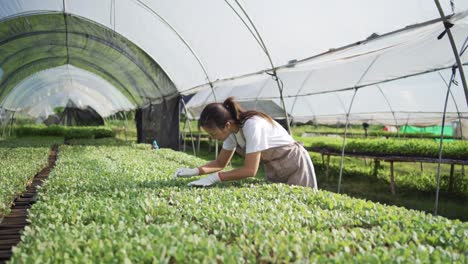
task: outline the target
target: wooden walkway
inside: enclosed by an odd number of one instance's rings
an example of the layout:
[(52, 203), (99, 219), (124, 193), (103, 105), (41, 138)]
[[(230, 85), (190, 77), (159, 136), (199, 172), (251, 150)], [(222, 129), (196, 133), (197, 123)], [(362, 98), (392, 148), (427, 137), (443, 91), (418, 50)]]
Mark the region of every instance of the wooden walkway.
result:
[(27, 220), (28, 214), (28, 209), (36, 202), (36, 188), (41, 185), (44, 180), (48, 177), (55, 164), (57, 157), (58, 147), (54, 145), (49, 152), (48, 165), (43, 169), (34, 177), (32, 183), (27, 188), (25, 192), (24, 192), (15, 199), (11, 207), (11, 213), (3, 218), (0, 223), (0, 264), (4, 263), (10, 259), (12, 254), (12, 248), (20, 242), (21, 238), (21, 234), (25, 226), (29, 224)]

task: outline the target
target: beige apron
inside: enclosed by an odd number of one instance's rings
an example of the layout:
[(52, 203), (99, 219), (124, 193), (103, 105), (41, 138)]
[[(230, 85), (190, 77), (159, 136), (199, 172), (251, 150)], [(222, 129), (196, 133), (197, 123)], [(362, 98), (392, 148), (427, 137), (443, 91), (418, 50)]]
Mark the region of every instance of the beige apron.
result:
[[(297, 142), (290, 143), (291, 144), (268, 149), (261, 151), (261, 160), (264, 165), (266, 179), (271, 182), (284, 183), (291, 185), (298, 185), (317, 189), (317, 185), (314, 168), (309, 154), (301, 144)], [(245, 158), (245, 148), (242, 148), (237, 142), (236, 152)], [(246, 141), (241, 128), (241, 135), (246, 143)]]

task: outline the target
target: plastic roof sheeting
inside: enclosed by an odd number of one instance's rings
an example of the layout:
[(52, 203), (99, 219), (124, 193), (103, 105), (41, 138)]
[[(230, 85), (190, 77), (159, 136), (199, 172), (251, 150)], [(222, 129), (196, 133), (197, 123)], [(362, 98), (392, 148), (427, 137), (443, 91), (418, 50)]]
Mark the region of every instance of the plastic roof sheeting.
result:
[[(408, 76), (429, 72), (451, 67), (455, 64), (455, 59), (447, 37), (440, 40), (436, 39), (444, 30), (442, 23), (436, 21), (397, 32), (342, 49), (331, 51), (322, 55), (303, 60), (291, 66), (283, 66), (278, 69), (277, 73), (284, 85), (284, 97), (302, 96), (312, 94), (358, 88), (376, 83), (385, 82)], [(257, 85), (250, 85), (250, 89), (256, 89), (251, 94), (251, 99), (258, 98), (279, 98), (279, 93), (276, 82), (267, 74), (263, 72), (256, 74), (260, 76), (246, 75), (245, 79), (254, 79)], [(462, 47), (468, 37), (468, 10), (454, 17), (451, 22), (455, 24), (451, 29), (458, 47)], [(242, 78), (220, 80), (214, 84), (218, 87), (236, 86), (240, 82), (247, 82)], [(468, 52), (465, 52), (461, 58), (463, 63), (468, 63)], [(257, 82), (262, 78), (266, 83)]]
[(105, 117), (117, 111), (133, 109), (134, 107), (126, 97), (118, 90), (104, 79), (92, 73), (70, 65), (66, 65), (42, 71), (30, 76), (17, 85), (8, 95), (1, 104), (6, 108), (12, 110), (25, 112), (34, 117), (43, 116), (47, 117), (52, 109), (58, 106), (65, 106), (69, 99), (76, 103), (78, 107), (84, 108), (89, 105), (97, 111), (100, 115)]
[[(138, 47), (113, 31), (88, 20), (77, 17), (55, 13), (49, 14), (36, 14), (25, 17), (13, 17), (0, 23), (0, 64), (4, 73), (0, 81), (0, 103), (4, 100), (22, 81), (35, 73), (65, 65), (72, 65), (90, 73), (88, 76), (95, 75), (105, 80), (116, 90), (123, 94), (134, 107), (147, 104), (176, 96), (178, 92), (171, 81), (157, 63)], [(70, 71), (61, 79), (79, 79), (84, 76), (81, 71)], [(36, 86), (42, 83), (29, 82), (27, 86), (23, 85), (22, 88), (31, 91), (37, 90)], [(98, 78), (90, 78), (87, 82), (88, 87), (98, 87), (102, 82), (93, 83)], [(44, 72), (41, 79), (56, 78)], [(10, 104), (9, 108), (18, 108)]]
[[(447, 88), (451, 75), (451, 70), (445, 70), (438, 72), (434, 72), (369, 86), (358, 89), (350, 112), (350, 122), (357, 124), (364, 122), (375, 124), (394, 125), (410, 124), (423, 126), (441, 124)], [(355, 90), (346, 90), (295, 97), (285, 98), (286, 109), (296, 122), (303, 122), (312, 121), (323, 124), (345, 123), (348, 110)], [(447, 122), (461, 118), (468, 119), (468, 109), (460, 79), (455, 78), (457, 85), (452, 84), (447, 106)], [(221, 101), (234, 94), (239, 101), (248, 101), (253, 102), (267, 99), (246, 97), (240, 96), (251, 90), (248, 83), (233, 87), (225, 87), (216, 89), (217, 100)], [(209, 90), (197, 93), (187, 104), (188, 109), (202, 109), (202, 106), (215, 100)], [(273, 116), (277, 118), (284, 118), (284, 114), (276, 112)], [(255, 87), (262, 87), (261, 81), (253, 82)], [(280, 99), (271, 99), (280, 106)], [(199, 116), (194, 113), (193, 118)]]
[[(278, 103), (272, 100), (257, 100), (255, 101), (240, 101), (239, 103), (243, 109), (254, 109), (262, 112), (267, 113), (271, 116), (279, 119), (284, 118), (284, 111)], [(189, 119), (198, 119), (205, 105), (201, 105), (198, 107), (193, 107), (187, 108), (187, 114)]]
[[(237, 3), (241, 3), (260, 33), (275, 66), (284, 65), (293, 60), (300, 61), (293, 68), (283, 67), (278, 71), (287, 97), (307, 97), (313, 94), (337, 91), (394, 79), (404, 76), (452, 66), (453, 59), (447, 39), (435, 41), (433, 37), (443, 31), (442, 22), (411, 28), (399, 34), (395, 34), (308, 59), (303, 59), (364, 38), (375, 32), (380, 34), (439, 17), (435, 3), (423, 0), (413, 1), (401, 0), (387, 1), (363, 0), (358, 3), (337, 0), (323, 1), (314, 0), (282, 1), (220, 1), (216, 0), (196, 1), (170, 0), (155, 1), (143, 0), (44, 0), (40, 1), (20, 0), (0, 0), (0, 67), (4, 73), (0, 80), (0, 102), (20, 83), (34, 73), (68, 64), (100, 76), (118, 90), (136, 107), (182, 94), (188, 94), (208, 87), (207, 82), (212, 81), (221, 93), (223, 89), (244, 100), (277, 100), (278, 92), (276, 85), (264, 71), (271, 67), (265, 54), (249, 31), (241, 20), (248, 20)], [(461, 42), (460, 32), (466, 36), (466, 19), (459, 16), (453, 29), (458, 37), (457, 42)], [(457, 11), (468, 10), (468, 2), (456, 1)], [(442, 5), (447, 15), (451, 13), (450, 0), (442, 0)]]
[[(442, 123), (442, 116), (447, 89), (446, 81), (450, 80), (451, 71), (447, 70), (440, 73), (444, 79), (437, 73), (431, 73), (380, 84), (376, 86), (369, 86), (358, 90), (352, 105), (349, 118), (351, 123), (359, 124), (365, 122), (373, 124), (396, 125), (410, 124), (424, 126)], [(296, 102), (291, 98), (286, 99), (285, 103), (287, 108), (297, 121), (305, 122), (309, 120), (324, 124), (346, 123), (346, 114), (349, 109), (354, 91), (337, 92), (298, 97)], [(451, 89), (452, 94), (448, 98), (446, 123), (460, 118), (464, 119), (468, 118), (468, 110), (460, 80), (456, 79), (459, 86), (452, 84)]]
[[(288, 65), (280, 68), (277, 72), (284, 88), (283, 92), (287, 111), (297, 121), (317, 120), (322, 123), (344, 122), (354, 89), (358, 88), (357, 101), (353, 104), (351, 122), (360, 122), (367, 119), (379, 123), (389, 123), (389, 119), (382, 116), (382, 120), (378, 120), (379, 114), (365, 114), (367, 113), (401, 112), (396, 121), (424, 124), (440, 123), (442, 115), (437, 113), (443, 112), (446, 84), (437, 71), (455, 66), (455, 61), (450, 44), (446, 38), (440, 40), (436, 39), (444, 29), (439, 21), (413, 27), (308, 59), (303, 60), (292, 66)], [(276, 82), (267, 74), (261, 73), (238, 78), (216, 82), (215, 91), (216, 97), (220, 102), (228, 96), (233, 96), (240, 101), (275, 100), (279, 103), (279, 93)], [(455, 24), (451, 29), (460, 50), (468, 39), (468, 11), (454, 16), (451, 21)], [(453, 87), (459, 109), (449, 104), (447, 112), (456, 113), (460, 111), (466, 118), (468, 111), (461, 83), (459, 87)], [(214, 97), (206, 91), (201, 91), (187, 104), (189, 108), (214, 101)], [(451, 70), (442, 71), (444, 80), (449, 81)], [(461, 56), (462, 63), (468, 63), (468, 51)], [(417, 120), (417, 116), (424, 116), (424, 120)], [(358, 112), (361, 117), (356, 119)], [(408, 116), (412, 117), (409, 122)]]
[[(264, 53), (241, 21), (227, 3), (231, 4), (237, 12), (241, 13), (234, 1), (207, 0), (203, 1), (166, 0), (160, 1), (126, 0), (65, 0), (43, 0), (39, 2), (23, 0), (3, 0), (0, 18), (36, 12), (64, 12), (88, 19), (116, 32), (131, 41), (147, 53), (160, 64), (176, 85), (179, 91), (183, 92), (207, 82), (206, 78), (196, 60), (187, 47), (162, 19), (168, 22), (196, 52), (207, 69), (209, 77), (213, 80), (237, 76), (269, 68), (269, 63)], [(386, 1), (364, 0), (359, 3), (349, 3), (338, 0), (322, 1), (300, 0), (293, 3), (286, 1), (240, 1), (256, 25), (272, 55), (276, 65), (282, 65), (293, 59), (300, 59), (365, 38), (374, 32), (381, 33), (392, 31), (407, 25), (426, 21), (438, 17), (438, 13), (433, 2), (422, 0), (417, 1), (395, 0), (390, 3)], [(447, 13), (451, 13), (450, 4), (448, 0), (441, 2)], [(468, 4), (459, 4), (461, 8), (468, 8)], [(347, 20), (353, 23), (342, 23)]]

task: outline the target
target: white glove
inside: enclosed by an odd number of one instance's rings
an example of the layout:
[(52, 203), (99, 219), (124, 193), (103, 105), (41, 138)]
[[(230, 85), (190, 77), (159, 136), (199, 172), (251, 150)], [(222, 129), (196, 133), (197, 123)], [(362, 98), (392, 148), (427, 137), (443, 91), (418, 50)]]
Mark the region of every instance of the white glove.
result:
[(188, 186), (192, 186), (205, 187), (211, 186), (219, 182), (221, 182), (221, 180), (218, 172), (210, 174), (208, 176), (195, 181), (189, 183)]
[(181, 168), (176, 171), (174, 175), (174, 179), (176, 179), (179, 177), (186, 178), (199, 175), (199, 171), (198, 168), (192, 168), (194, 169), (188, 168)]

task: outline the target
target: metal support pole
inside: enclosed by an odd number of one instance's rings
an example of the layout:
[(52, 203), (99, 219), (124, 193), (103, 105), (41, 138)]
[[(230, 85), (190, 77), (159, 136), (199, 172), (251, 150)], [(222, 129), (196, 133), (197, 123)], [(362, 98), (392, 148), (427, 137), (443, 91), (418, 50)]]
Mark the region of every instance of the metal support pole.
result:
[(183, 152), (186, 152), (186, 134), (185, 130), (187, 125), (187, 119), (188, 121), (187, 117), (184, 122), (184, 127), (183, 125), (181, 136), (182, 136), (183, 144)]
[[(314, 72), (312, 71), (306, 76), (302, 82), (302, 83), (296, 94), (296, 96), (294, 96), (294, 100), (291, 107), (290, 112), (291, 115), (294, 116), (294, 109), (297, 102), (297, 100), (299, 96), (299, 94), (305, 86), (306, 83), (313, 74)], [(315, 120), (315, 115), (316, 115), (313, 108), (310, 107), (310, 104), (307, 105), (309, 105), (309, 109), (312, 114), (313, 114)]]
[(284, 101), (283, 92), (283, 85), (277, 74), (276, 69), (273, 62), (270, 54), (260, 34), (255, 25), (243, 7), (238, 0), (234, 0), (246, 17), (253, 29), (253, 32), (241, 16), (227, 0), (224, 1), (228, 4), (247, 28), (260, 46), (263, 51), (266, 55), (269, 61), (271, 68), (272, 74), (269, 74), (273, 77), (277, 84), (280, 95), (280, 99), (282, 107), (284, 111), (287, 128), (288, 133), (291, 134), (290, 124), (289, 117)]
[(124, 122), (123, 125), (124, 123), (123, 129), (124, 131), (125, 141), (127, 141), (127, 135), (126, 131), (127, 127), (126, 120), (126, 116), (125, 111), (121, 111), (122, 112), (119, 112), (120, 117), (121, 115), (121, 119), (122, 117)]
[(447, 34), (454, 54), (455, 58), (462, 82), (465, 94), (465, 99), (468, 106), (468, 87), (464, 73), (463, 66), (462, 62), (461, 62), (459, 54), (457, 50), (456, 44), (450, 29), (450, 23), (446, 17), (442, 8), (440, 4), (439, 0), (434, 0), (440, 15), (443, 21), (445, 28)]
[(394, 110), (393, 110), (391, 105), (388, 99), (379, 85), (376, 85), (379, 90), (383, 96), (387, 103), (393, 116), (395, 123), (396, 128), (397, 126), (397, 136), (399, 139), (399, 131), (398, 126), (399, 128), (398, 124), (395, 114)]
[(346, 119), (344, 135), (342, 146), (341, 160), (340, 163), (340, 171), (339, 176), (338, 187), (337, 192), (340, 193), (341, 187), (342, 176), (344, 159), (345, 146), (347, 133), (347, 129), (349, 124), (349, 115), (355, 98), (357, 91), (357, 89), (355, 89), (348, 111), (346, 115)]
[(345, 141), (346, 143), (347, 130), (349, 123), (349, 117), (351, 110), (357, 91), (358, 91), (357, 86), (365, 76), (370, 69), (380, 56), (376, 56), (372, 61), (360, 78), (356, 83), (354, 93), (350, 103), (349, 108), (346, 115), (346, 121), (344, 135), (342, 146), (342, 151), (340, 165), (340, 170), (339, 177), (338, 188), (337, 192), (340, 193), (342, 176), (343, 166), (344, 161)]
[(395, 193), (395, 187), (394, 170), (394, 162), (392, 161), (390, 161), (390, 190), (392, 195), (396, 194)]
[(157, 16), (181, 41), (188, 49), (193, 56), (195, 58), (203, 72), (208, 82), (212, 92), (215, 102), (217, 101), (216, 95), (215, 93), (213, 84), (208, 74), (208, 72), (205, 66), (201, 60), (200, 58), (192, 47), (185, 39), (168, 21), (152, 8), (141, 0), (136, 0), (139, 4), (150, 12)]
[(5, 132), (7, 125), (8, 127), (9, 120), (6, 119), (6, 111), (5, 113), (5, 120), (4, 124), (2, 123), (3, 128), (2, 131), (2, 137), (6, 137), (5, 134), (7, 132)]
[(14, 124), (14, 117), (16, 112), (13, 112), (13, 114), (10, 120), (10, 126), (9, 133), (9, 137), (11, 137), (13, 122)]
[[(185, 102), (184, 101), (182, 97), (181, 99), (184, 110), (186, 114), (186, 121), (188, 120), (189, 123), (188, 124), (190, 135), (192, 143), (192, 147), (194, 154), (194, 156), (197, 156), (195, 149), (195, 145), (193, 137), (193, 135), (191, 127), (190, 120), (188, 118), (188, 114)], [(184, 141), (185, 143), (185, 138)]]
[(462, 117), (456, 101), (451, 90), (450, 89), (452, 83), (453, 83), (455, 76), (455, 70), (453, 70), (452, 73), (450, 80), (450, 84), (449, 82), (448, 84), (440, 72), (439, 73), (438, 71), (439, 75), (450, 91), (450, 94), (456, 108), (458, 117), (459, 119), (459, 125), (461, 137), (462, 141), (463, 139), (462, 121)]
[(449, 192), (453, 192), (454, 188), (454, 166), (456, 165), (452, 164), (449, 164), (451, 165), (450, 170), (449, 187)]
[(448, 101), (451, 85), (449, 85), (446, 95), (444, 107), (442, 122), (442, 127), (440, 139), (439, 150), (439, 158), (437, 170), (437, 176), (436, 178), (437, 182), (436, 195), (434, 209), (434, 215), (437, 215), (438, 207), (439, 196), (440, 186), (440, 178), (441, 164), (443, 148), (444, 131), (445, 125), (446, 113)]

